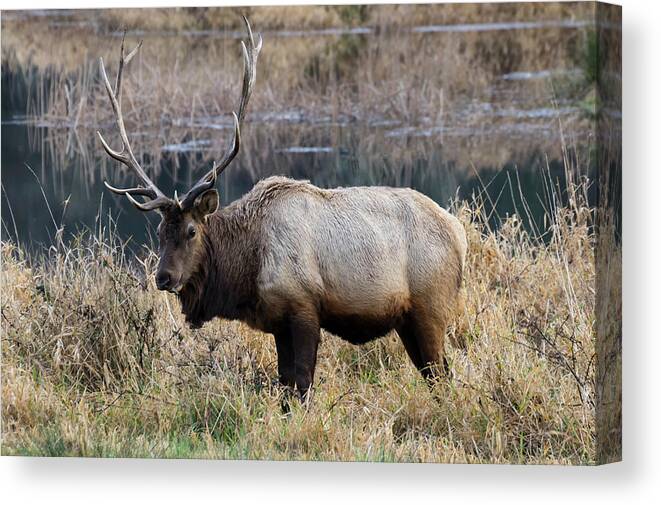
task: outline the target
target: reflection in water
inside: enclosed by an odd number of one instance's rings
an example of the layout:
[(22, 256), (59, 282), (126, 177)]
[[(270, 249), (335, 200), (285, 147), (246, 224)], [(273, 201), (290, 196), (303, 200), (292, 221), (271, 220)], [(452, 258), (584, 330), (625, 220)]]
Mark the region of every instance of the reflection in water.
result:
[[(444, 144), (412, 137), (389, 142), (389, 138), (361, 128), (349, 126), (316, 128), (312, 131), (304, 127), (293, 128), (252, 123), (245, 129), (243, 151), (231, 167), (220, 177), (219, 186), (222, 203), (226, 204), (242, 196), (261, 178), (278, 174), (308, 180), (322, 187), (358, 185), (381, 185), (413, 187), (446, 207), (454, 197), (469, 198), (486, 187), (496, 209), (491, 220), (496, 226), (499, 218), (522, 210), (521, 194), (526, 200), (539, 228), (543, 225), (545, 188), (542, 176), (549, 173), (562, 189), (565, 175), (562, 162), (557, 158), (549, 160), (538, 150), (513, 154), (513, 158), (504, 162), (495, 156), (493, 164), (476, 167), (458, 164), (456, 160), (445, 156)], [(138, 212), (124, 200), (107, 193), (102, 182), (104, 178), (120, 186), (129, 182), (131, 176), (117, 166), (101, 168), (91, 180), (88, 173), (79, 169), (82, 163), (103, 164), (103, 155), (97, 150), (89, 161), (75, 154), (65, 160), (66, 168), (53, 169), (52, 158), (44, 149), (48, 148), (48, 138), (32, 148), (28, 125), (2, 125), (2, 183), (9, 197), (2, 199), (3, 233), (14, 235), (14, 223), (7, 219), (10, 204), (20, 242), (47, 245), (52, 242), (56, 229), (42, 193), (42, 186), (57, 224), (72, 232), (82, 227), (95, 228), (98, 211), (112, 214), (117, 221), (118, 231), (123, 238), (131, 237), (138, 243), (149, 240), (154, 228), (145, 227), (145, 219), (156, 225), (156, 218)], [(176, 146), (165, 146), (170, 156), (163, 161), (156, 182), (165, 193), (170, 195), (189, 186), (210, 164), (207, 149), (210, 142), (192, 141)], [(39, 177), (37, 181), (26, 165), (33, 168)], [(465, 149), (470, 150), (469, 142), (464, 142)]]

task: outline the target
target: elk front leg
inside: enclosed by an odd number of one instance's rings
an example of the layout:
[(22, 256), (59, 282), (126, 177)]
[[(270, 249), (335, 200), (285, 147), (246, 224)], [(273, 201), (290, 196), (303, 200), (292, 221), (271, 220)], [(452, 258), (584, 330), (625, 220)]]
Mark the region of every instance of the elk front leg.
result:
[(277, 354), (279, 382), (284, 388), (284, 393), (281, 402), (281, 408), (284, 414), (290, 413), (290, 398), (295, 389), (295, 377), (294, 354), (293, 344), (291, 334), (288, 327), (285, 326), (274, 334)]
[(320, 327), (317, 315), (311, 311), (298, 310), (290, 318), (290, 330), (294, 351), (295, 382), (298, 393), (303, 401), (307, 400), (310, 388), (313, 382), (316, 363), (318, 345), (320, 340)]
[(275, 333), (275, 339), (278, 363), (278, 371), (280, 384), (288, 388), (294, 389), (295, 385), (295, 376), (294, 353), (292, 338), (291, 334), (287, 327)]

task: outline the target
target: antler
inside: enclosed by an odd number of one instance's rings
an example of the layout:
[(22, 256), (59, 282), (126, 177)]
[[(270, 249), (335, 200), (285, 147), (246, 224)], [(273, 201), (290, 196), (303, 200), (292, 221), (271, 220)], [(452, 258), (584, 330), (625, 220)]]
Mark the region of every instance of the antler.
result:
[[(125, 57), (124, 52), (124, 46), (125, 32), (121, 44), (119, 65), (115, 87), (113, 91), (104, 66), (103, 58), (99, 59), (101, 73), (114, 114), (122, 143), (122, 149), (118, 151), (113, 150), (97, 130), (97, 134), (107, 154), (114, 159), (122, 163), (135, 172), (144, 186), (132, 188), (116, 188), (104, 181), (105, 186), (111, 191), (117, 194), (124, 195), (139, 209), (143, 211), (149, 211), (174, 203), (171, 199), (165, 196), (146, 174), (136, 159), (129, 142), (125, 127), (121, 108), (122, 88), (122, 77), (124, 66), (128, 64), (141, 47), (142, 41)], [(149, 200), (143, 204), (135, 200), (135, 196), (145, 197)]]
[(192, 205), (196, 197), (205, 191), (213, 187), (218, 177), (233, 160), (239, 152), (240, 142), (240, 129), (255, 82), (256, 76), (256, 64), (262, 45), (262, 38), (260, 34), (254, 37), (248, 19), (243, 15), (249, 38), (249, 50), (243, 40), (241, 44), (244, 58), (244, 70), (243, 83), (238, 115), (233, 112), (234, 126), (234, 133), (232, 145), (220, 163), (214, 162), (212, 167), (186, 194), (179, 204), (183, 209)]

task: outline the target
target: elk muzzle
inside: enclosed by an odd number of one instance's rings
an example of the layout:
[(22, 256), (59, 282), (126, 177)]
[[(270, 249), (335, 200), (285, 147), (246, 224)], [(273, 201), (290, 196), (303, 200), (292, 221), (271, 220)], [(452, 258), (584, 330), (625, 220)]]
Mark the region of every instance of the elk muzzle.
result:
[(159, 268), (156, 273), (155, 278), (156, 285), (159, 290), (168, 291), (176, 293), (180, 291), (182, 287), (181, 279), (181, 275), (162, 268)]

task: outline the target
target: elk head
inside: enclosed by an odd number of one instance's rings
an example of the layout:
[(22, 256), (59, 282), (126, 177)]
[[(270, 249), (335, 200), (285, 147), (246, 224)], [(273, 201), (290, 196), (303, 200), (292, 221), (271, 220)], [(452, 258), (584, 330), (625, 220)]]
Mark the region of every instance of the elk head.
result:
[(173, 198), (166, 197), (147, 175), (138, 162), (131, 148), (125, 127), (121, 108), (123, 67), (128, 64), (141, 47), (142, 41), (128, 55), (124, 56), (124, 37), (121, 44), (118, 72), (114, 90), (109, 82), (102, 57), (100, 60), (100, 71), (114, 113), (122, 144), (121, 151), (114, 151), (97, 130), (98, 135), (103, 147), (110, 157), (124, 164), (136, 174), (140, 181), (138, 186), (133, 188), (116, 188), (104, 181), (107, 188), (114, 193), (125, 196), (140, 211), (157, 211), (162, 218), (158, 227), (159, 245), (159, 260), (156, 275), (157, 289), (179, 292), (199, 266), (204, 248), (204, 237), (207, 231), (207, 219), (219, 206), (218, 194), (214, 187), (217, 178), (238, 154), (240, 145), (240, 128), (255, 81), (257, 60), (262, 44), (261, 36), (254, 37), (248, 21), (244, 16), (249, 39), (249, 48), (241, 41), (244, 60), (243, 84), (238, 115), (233, 112), (234, 126), (233, 140), (230, 148), (219, 163), (214, 162), (212, 167), (180, 200), (176, 191)]

